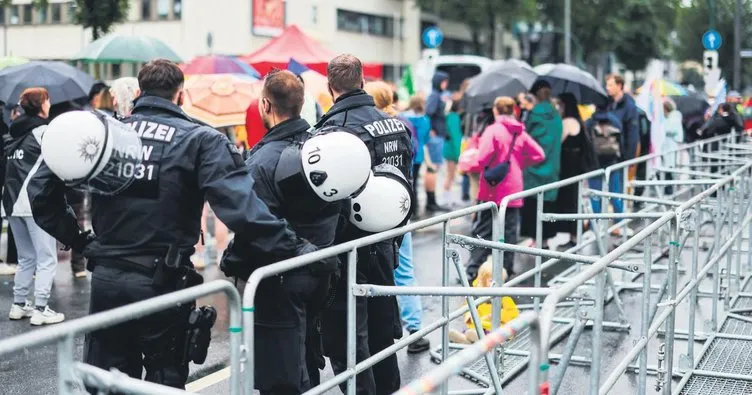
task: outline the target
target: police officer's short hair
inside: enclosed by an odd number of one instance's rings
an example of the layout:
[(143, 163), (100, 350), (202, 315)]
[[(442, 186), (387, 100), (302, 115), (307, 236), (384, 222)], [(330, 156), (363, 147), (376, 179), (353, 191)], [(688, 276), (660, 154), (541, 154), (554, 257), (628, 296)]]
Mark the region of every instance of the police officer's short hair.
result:
[(362, 63), (358, 58), (350, 54), (343, 54), (336, 57), (330, 61), (327, 68), (328, 80), (331, 89), (339, 93), (345, 93), (354, 91), (362, 88), (364, 79)]
[(171, 101), (184, 83), (184, 75), (181, 69), (173, 62), (166, 59), (156, 59), (146, 64), (138, 73), (138, 82), (141, 89), (142, 93), (160, 97)]
[(295, 117), (300, 115), (305, 99), (304, 87), (296, 75), (289, 71), (275, 69), (268, 73), (265, 78), (262, 93), (262, 97), (270, 101), (274, 112), (281, 116), (288, 117)]

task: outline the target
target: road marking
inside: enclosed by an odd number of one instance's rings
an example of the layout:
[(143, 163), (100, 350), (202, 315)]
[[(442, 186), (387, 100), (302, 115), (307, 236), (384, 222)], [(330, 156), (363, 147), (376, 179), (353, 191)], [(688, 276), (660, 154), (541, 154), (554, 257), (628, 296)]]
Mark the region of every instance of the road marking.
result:
[(230, 377), (230, 367), (227, 367), (201, 378), (186, 385), (186, 390), (189, 392), (199, 392), (220, 382), (226, 380)]

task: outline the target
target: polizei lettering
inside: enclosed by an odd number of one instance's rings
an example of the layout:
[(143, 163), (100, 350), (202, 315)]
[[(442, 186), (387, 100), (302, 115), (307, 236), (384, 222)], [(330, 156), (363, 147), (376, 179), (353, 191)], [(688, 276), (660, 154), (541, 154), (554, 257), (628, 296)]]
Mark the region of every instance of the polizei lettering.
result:
[(375, 137), (379, 137), (395, 133), (406, 132), (406, 127), (399, 119), (389, 119), (385, 119), (379, 120), (363, 125), (365, 129), (371, 136)]
[(148, 121), (138, 121), (132, 123), (129, 125), (137, 134), (139, 138), (156, 141), (171, 142), (172, 139), (176, 131), (176, 128), (166, 125)]

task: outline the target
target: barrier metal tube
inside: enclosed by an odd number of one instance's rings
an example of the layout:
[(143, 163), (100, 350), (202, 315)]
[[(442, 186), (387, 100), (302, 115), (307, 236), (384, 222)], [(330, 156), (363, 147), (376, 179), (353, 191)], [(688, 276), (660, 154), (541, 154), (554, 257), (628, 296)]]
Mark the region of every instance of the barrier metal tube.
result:
[[(645, 238), (676, 217), (680, 217), (684, 209), (691, 207), (717, 191), (721, 187), (734, 179), (733, 175), (726, 177), (708, 189), (695, 196), (680, 206), (675, 213), (668, 213), (648, 226), (606, 255), (593, 265), (586, 268), (579, 274), (562, 285), (546, 298), (541, 309), (539, 322), (542, 340), (540, 360), (547, 358), (549, 346), (548, 342), (551, 332), (551, 326), (557, 303), (570, 294), (579, 286), (604, 271), (609, 263), (614, 261), (623, 254), (636, 246)], [(541, 380), (548, 381), (547, 372), (542, 372)], [(738, 174), (741, 170), (749, 168), (752, 163), (749, 163), (733, 174)]]
[(232, 365), (231, 392), (234, 395), (240, 394), (239, 380), (240, 376), (240, 337), (242, 330), (240, 316), (240, 295), (233, 284), (225, 280), (216, 280), (211, 282), (123, 306), (84, 317), (43, 328), (0, 341), (0, 354), (5, 354), (22, 350), (26, 348), (57, 341), (64, 341), (76, 335), (111, 326), (142, 317), (173, 307), (177, 304), (191, 301), (205, 295), (222, 292), (227, 296), (228, 309), (230, 317), (230, 361)]
[[(255, 308), (254, 301), (258, 286), (263, 279), (269, 277), (319, 261), (326, 258), (349, 252), (355, 249), (382, 241), (394, 238), (415, 230), (435, 225), (471, 214), (487, 210), (492, 210), (496, 205), (490, 202), (479, 205), (436, 216), (432, 218), (408, 224), (402, 227), (351, 241), (265, 266), (253, 271), (247, 282), (243, 295), (243, 326), (250, 329), (243, 332), (243, 338), (245, 357), (243, 362), (244, 384), (244, 393), (252, 395), (254, 386), (254, 356), (252, 351), (254, 343), (254, 324), (255, 320), (254, 313)], [(348, 370), (344, 373), (349, 375), (354, 373)], [(349, 321), (355, 317), (348, 317)], [(351, 286), (355, 283), (347, 285)]]
[(448, 378), (454, 375), (464, 366), (479, 358), (491, 350), (507, 341), (512, 337), (526, 328), (534, 326), (537, 321), (537, 313), (530, 311), (523, 313), (505, 325), (490, 333), (482, 340), (480, 340), (469, 347), (457, 353), (437, 367), (425, 375), (413, 381), (395, 393), (401, 395), (416, 395), (430, 393), (438, 386), (448, 380)]
[(677, 305), (689, 295), (692, 289), (696, 288), (710, 271), (713, 267), (717, 265), (731, 247), (736, 236), (743, 232), (744, 228), (747, 224), (752, 223), (752, 216), (747, 216), (743, 222), (743, 224), (721, 247), (716, 255), (711, 259), (708, 262), (697, 275), (688, 282), (676, 296), (676, 302), (669, 305), (656, 319), (649, 329), (647, 337), (640, 339), (611, 373), (600, 389), (600, 395), (605, 395), (613, 387), (632, 361), (641, 351), (647, 344), (649, 339), (653, 337), (675, 309)]
[(465, 297), (470, 296), (477, 297), (482, 296), (497, 297), (508, 296), (531, 297), (543, 297), (547, 296), (552, 292), (552, 288), (544, 287), (537, 288), (533, 287), (505, 287), (469, 288), (460, 286), (452, 287), (430, 286), (385, 286), (366, 284), (361, 285), (359, 284), (354, 287), (356, 296), (377, 297), (381, 296), (402, 295), (443, 296), (453, 297), (461, 296)]
[(106, 388), (108, 393), (113, 392), (136, 395), (151, 395), (155, 394), (166, 395), (185, 395), (188, 393), (183, 390), (138, 379), (132, 378), (126, 374), (118, 371), (108, 371), (80, 362), (76, 362), (71, 367), (73, 371), (81, 377), (86, 385), (96, 388)]

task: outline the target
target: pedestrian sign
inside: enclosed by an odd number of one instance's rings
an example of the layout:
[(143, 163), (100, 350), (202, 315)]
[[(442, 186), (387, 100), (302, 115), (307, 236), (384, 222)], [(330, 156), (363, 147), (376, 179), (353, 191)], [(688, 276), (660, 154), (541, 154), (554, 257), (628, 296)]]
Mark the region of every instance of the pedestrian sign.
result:
[(721, 46), (723, 42), (722, 37), (718, 31), (712, 29), (705, 32), (702, 37), (702, 43), (705, 50), (714, 51), (718, 50)]
[(443, 34), (442, 30), (435, 26), (433, 26), (424, 30), (422, 36), (422, 40), (425, 46), (429, 48), (437, 48), (442, 44), (443, 40)]

